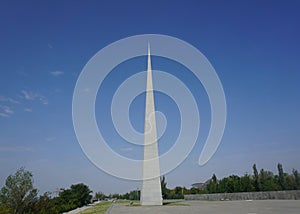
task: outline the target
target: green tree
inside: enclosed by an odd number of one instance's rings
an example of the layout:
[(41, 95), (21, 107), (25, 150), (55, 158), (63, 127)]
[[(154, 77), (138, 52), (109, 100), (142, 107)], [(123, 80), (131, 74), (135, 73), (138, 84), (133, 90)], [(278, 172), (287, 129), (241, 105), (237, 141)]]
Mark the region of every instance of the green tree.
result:
[(163, 199), (166, 199), (168, 196), (169, 189), (168, 191), (167, 186), (167, 182), (165, 180), (165, 176), (164, 176), (162, 177), (161, 178), (161, 185), (162, 195)]
[(285, 181), (285, 189), (288, 190), (296, 190), (296, 183), (294, 178), (293, 175), (290, 175), (285, 173), (284, 177)]
[(199, 192), (200, 192), (198, 188), (193, 187), (189, 190), (189, 194), (199, 194)]
[(81, 207), (90, 203), (91, 201), (92, 195), (89, 194), (92, 193), (92, 192), (87, 185), (83, 184), (84, 183), (81, 183), (77, 184), (71, 185), (71, 189), (70, 189), (75, 200), (74, 203), (75, 203), (77, 207)]
[(241, 180), (241, 191), (244, 192), (251, 192), (255, 190), (254, 185), (253, 187), (252, 181), (250, 175), (246, 173), (245, 175), (241, 177), (240, 182)]
[(183, 193), (183, 188), (179, 186), (177, 186), (176, 188), (175, 186), (174, 193), (175, 193), (173, 197), (175, 199), (183, 199), (184, 198)]
[(258, 183), (259, 176), (256, 166), (256, 164), (254, 164), (253, 167), (254, 178), (253, 179), (253, 185), (255, 189), (255, 191), (260, 191), (259, 186), (259, 181)]
[(278, 169), (278, 183), (281, 188), (281, 190), (285, 190), (286, 189), (286, 185), (284, 172), (283, 169), (282, 164), (278, 163), (277, 167)]
[(22, 168), (18, 169), (16, 173), (13, 175), (8, 176), (5, 183), (5, 186), (1, 189), (0, 194), (0, 204), (3, 204), (6, 208), (10, 209), (11, 213), (17, 214), (18, 213), (23, 213), (25, 208), (26, 209), (29, 205), (29, 204), (35, 200), (38, 192), (33, 186), (33, 176), (31, 172), (28, 171), (27, 172), (23, 166)]
[(230, 175), (232, 176), (226, 177), (224, 178), (219, 181), (218, 186), (218, 191), (216, 192), (223, 193), (228, 193), (237, 192), (241, 192), (241, 180), (239, 176), (235, 175)]
[(59, 201), (56, 202), (58, 202), (59, 210), (65, 212), (63, 211), (68, 211), (76, 208), (76, 202), (77, 200), (75, 194), (69, 189), (63, 189), (59, 194)]
[(295, 186), (296, 185), (294, 189), (298, 189), (299, 191), (300, 187), (300, 176), (297, 170), (295, 169), (293, 169), (292, 172), (295, 182)]
[(106, 197), (104, 193), (100, 192), (96, 192), (95, 194), (95, 198), (98, 200), (104, 200)]
[(23, 213), (30, 213), (47, 214), (55, 214), (59, 213), (58, 208), (57, 210), (57, 205), (54, 204), (56, 203), (52, 203), (56, 200), (50, 197), (51, 193), (49, 192), (47, 192), (42, 195), (27, 208), (29, 209), (25, 209), (25, 212)]
[(239, 176), (235, 175), (231, 175), (230, 177), (229, 175), (229, 183), (230, 181), (232, 188), (233, 186), (233, 192), (241, 192), (241, 180)]
[(60, 211), (67, 211), (86, 205), (91, 202), (92, 195), (89, 194), (93, 191), (91, 191), (88, 186), (82, 183), (78, 183), (80, 184), (71, 185), (71, 188), (69, 189), (64, 190), (58, 194), (61, 202), (59, 205), (60, 205)]
[(209, 193), (216, 193), (217, 191), (217, 178), (215, 174), (214, 173), (212, 177), (207, 184), (207, 187), (206, 187)]
[(77, 201), (76, 205), (79, 207), (81, 207), (90, 203), (91, 203), (92, 195), (89, 194), (92, 193), (92, 192), (87, 185), (86, 185), (82, 183), (78, 184), (75, 184), (71, 185), (71, 191), (73, 192), (77, 199)]
[(280, 190), (280, 187), (276, 182), (274, 174), (270, 171), (266, 171), (263, 169), (261, 169), (259, 176), (259, 185), (260, 191), (275, 191)]
[(228, 191), (227, 188), (227, 183), (228, 179), (229, 178), (225, 177), (219, 181), (218, 186), (218, 193), (224, 193)]
[(13, 212), (11, 210), (7, 205), (3, 204), (0, 203), (0, 213), (3, 214), (10, 214)]

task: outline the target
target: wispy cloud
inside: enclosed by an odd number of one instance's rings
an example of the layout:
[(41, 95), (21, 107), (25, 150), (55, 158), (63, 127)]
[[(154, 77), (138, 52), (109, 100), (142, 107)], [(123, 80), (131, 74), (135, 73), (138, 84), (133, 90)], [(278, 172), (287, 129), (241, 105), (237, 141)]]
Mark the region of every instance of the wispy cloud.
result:
[(34, 93), (29, 91), (22, 90), (21, 93), (25, 96), (23, 97), (27, 100), (35, 100), (35, 99), (37, 96), (38, 95)]
[(56, 77), (57, 76), (63, 75), (65, 73), (61, 71), (53, 71), (51, 72), (50, 73), (50, 74)]
[(30, 101), (39, 100), (42, 104), (46, 104), (44, 105), (48, 104), (48, 100), (42, 95), (38, 93), (30, 91), (22, 90), (21, 93), (23, 94), (23, 98), (27, 100), (32, 100)]
[(31, 152), (34, 150), (30, 147), (22, 146), (0, 146), (0, 152)]
[(11, 116), (2, 112), (0, 112), (0, 116), (3, 117), (8, 117)]
[(25, 108), (24, 111), (27, 112), (31, 112), (34, 111), (30, 108)]
[[(22, 102), (25, 100), (39, 102), (45, 105), (49, 104), (48, 103), (48, 101), (46, 97), (41, 94), (40, 93), (28, 90), (23, 90), (22, 89), (21, 94), (18, 95), (17, 99), (2, 95), (0, 95), (0, 117), (5, 117), (7, 118), (13, 115), (14, 113), (14, 109), (18, 109), (17, 106), (21, 108), (24, 112), (31, 112), (33, 111), (32, 108), (28, 107), (29, 106), (24, 106)], [(22, 107), (23, 105), (23, 109)]]
[(0, 102), (8, 102), (13, 104), (17, 104), (20, 102), (12, 98), (7, 97), (0, 95)]
[(14, 115), (14, 112), (10, 107), (2, 105), (0, 105), (0, 111), (1, 109), (0, 116), (3, 117), (10, 117), (13, 113)]
[(48, 48), (52, 49), (53, 48), (52, 44), (49, 43), (47, 44)]

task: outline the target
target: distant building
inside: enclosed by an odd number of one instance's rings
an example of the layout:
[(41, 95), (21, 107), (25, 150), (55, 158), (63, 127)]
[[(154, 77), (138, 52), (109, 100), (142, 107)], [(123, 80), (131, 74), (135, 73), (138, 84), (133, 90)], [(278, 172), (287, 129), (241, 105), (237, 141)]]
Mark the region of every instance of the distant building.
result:
[(202, 190), (204, 188), (205, 184), (206, 183), (195, 183), (191, 185), (193, 188), (198, 188), (196, 189)]

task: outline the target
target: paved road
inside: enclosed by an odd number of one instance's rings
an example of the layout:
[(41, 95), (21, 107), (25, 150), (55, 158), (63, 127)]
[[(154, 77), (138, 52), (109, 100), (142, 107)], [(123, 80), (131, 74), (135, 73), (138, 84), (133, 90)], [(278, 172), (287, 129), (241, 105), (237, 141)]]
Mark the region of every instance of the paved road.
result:
[(186, 201), (181, 202), (189, 206), (137, 206), (129, 207), (124, 205), (120, 205), (116, 204), (110, 209), (109, 214), (140, 214), (138, 213), (147, 214), (154, 213), (165, 214), (169, 213), (176, 214), (188, 214), (192, 213), (211, 214), (209, 213), (218, 214), (300, 214), (300, 200), (260, 200), (258, 201), (199, 201)]

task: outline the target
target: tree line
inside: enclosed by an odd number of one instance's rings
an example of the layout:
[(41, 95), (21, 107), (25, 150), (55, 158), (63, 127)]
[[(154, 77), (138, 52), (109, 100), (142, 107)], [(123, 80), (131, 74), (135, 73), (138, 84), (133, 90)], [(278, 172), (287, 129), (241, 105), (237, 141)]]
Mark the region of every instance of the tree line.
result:
[[(53, 214), (66, 212), (88, 204), (90, 203), (92, 198), (91, 191), (88, 186), (82, 183), (72, 185), (67, 189), (60, 189), (58, 195), (52, 197), (51, 193), (47, 192), (42, 195), (38, 196), (38, 190), (33, 185), (33, 177), (32, 173), (25, 170), (25, 168), (20, 168), (16, 173), (7, 177), (5, 184), (0, 191), (0, 214), (19, 214), (23, 213), (30, 214), (36, 213), (45, 214)], [(173, 189), (167, 188), (167, 183), (165, 177), (161, 177), (161, 186), (163, 199), (182, 199), (187, 194), (229, 193), (238, 192), (268, 191), (291, 190), (300, 190), (300, 175), (296, 169), (293, 169), (291, 174), (285, 173), (281, 163), (277, 164), (278, 174), (263, 169), (257, 170), (256, 164), (253, 165), (253, 175), (247, 173), (242, 176), (232, 175), (218, 180), (215, 174), (205, 183), (202, 189), (182, 187), (178, 186)], [(140, 192), (138, 189), (122, 194), (112, 194), (106, 195), (101, 192), (96, 192), (94, 196), (94, 200), (120, 199), (135, 200), (140, 200)]]
[(295, 190), (300, 190), (300, 175), (296, 169), (293, 169), (291, 174), (286, 173), (283, 169), (282, 164), (278, 163), (277, 167), (278, 171), (278, 174), (274, 174), (273, 172), (262, 169), (258, 172), (256, 164), (253, 165), (253, 175), (246, 173), (242, 176), (235, 175), (231, 175), (223, 178), (219, 180), (214, 173), (208, 181), (206, 181), (201, 189), (195, 188), (186, 189), (188, 188), (178, 186), (173, 189), (168, 189), (167, 186), (164, 175), (161, 180), (162, 195), (164, 199), (180, 199), (184, 198), (184, 195), (191, 194), (200, 194), (223, 193), (245, 192), (266, 191)]
[(300, 175), (296, 169), (293, 169), (291, 174), (285, 173), (283, 169), (282, 164), (278, 163), (277, 167), (278, 171), (278, 174), (274, 174), (273, 172), (262, 169), (258, 171), (255, 163), (253, 166), (253, 175), (247, 174), (247, 173), (240, 177), (236, 175), (232, 175), (218, 180), (214, 173), (210, 180), (206, 184), (203, 190), (200, 190), (196, 193), (224, 193), (243, 192), (266, 191), (294, 190), (300, 190)]
[(76, 184), (71, 185), (69, 189), (61, 189), (57, 197), (51, 197), (51, 193), (47, 192), (39, 197), (38, 195), (38, 191), (33, 185), (33, 176), (31, 172), (27, 171), (22, 167), (13, 175), (11, 175), (6, 179), (4, 187), (1, 188), (0, 193), (0, 213), (3, 214), (22, 214), (20, 213), (33, 214), (37, 213), (44, 214), (53, 214), (66, 212), (74, 209), (78, 207), (81, 207), (90, 203), (92, 195), (90, 195), (91, 191), (88, 186), (82, 183)]

